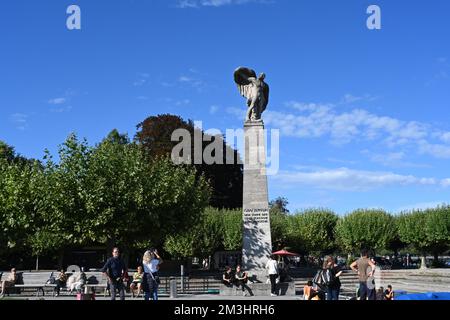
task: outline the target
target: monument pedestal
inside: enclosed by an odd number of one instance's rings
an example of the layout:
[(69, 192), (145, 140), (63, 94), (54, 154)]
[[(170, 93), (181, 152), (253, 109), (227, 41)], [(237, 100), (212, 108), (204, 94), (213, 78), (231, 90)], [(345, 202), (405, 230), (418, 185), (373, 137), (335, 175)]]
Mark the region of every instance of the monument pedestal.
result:
[(265, 267), (269, 257), (272, 252), (272, 247), (268, 198), (268, 192), (266, 170), (266, 155), (265, 144), (264, 123), (260, 121), (246, 122), (244, 126), (244, 136), (245, 154), (244, 167), (243, 190), (243, 241), (242, 264), (244, 269), (254, 281), (265, 283), (268, 277)]
[[(250, 284), (247, 284), (246, 292), (251, 296), (260, 297), (266, 297), (270, 296), (271, 292), (271, 285), (266, 283), (254, 283)], [(295, 282), (291, 282), (286, 282), (277, 284), (276, 291), (279, 296), (296, 296), (295, 287)], [(236, 286), (228, 287), (222, 284), (220, 287), (220, 296), (243, 296), (243, 292), (241, 288)]]

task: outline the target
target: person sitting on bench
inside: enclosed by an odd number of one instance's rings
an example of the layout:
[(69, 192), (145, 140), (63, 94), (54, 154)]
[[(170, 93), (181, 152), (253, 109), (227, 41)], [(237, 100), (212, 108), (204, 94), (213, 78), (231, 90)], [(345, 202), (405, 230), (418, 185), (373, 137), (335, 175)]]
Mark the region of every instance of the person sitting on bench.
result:
[(13, 286), (17, 283), (18, 277), (15, 268), (12, 268), (10, 273), (6, 279), (7, 280), (2, 281), (1, 284), (1, 291), (0, 296), (3, 296), (5, 293), (6, 288), (12, 287)]
[(222, 281), (224, 285), (228, 287), (232, 287), (234, 281), (231, 267), (227, 266), (226, 269), (226, 270), (223, 275)]
[(55, 291), (56, 291), (55, 295), (56, 297), (59, 296), (60, 292), (60, 289), (65, 286), (66, 286), (68, 278), (67, 275), (64, 270), (61, 270), (55, 282), (56, 286)]
[(131, 284), (130, 285), (130, 290), (132, 294), (133, 298), (135, 295), (135, 290), (137, 287), (137, 295), (138, 297), (141, 292), (141, 290), (143, 279), (144, 274), (142, 266), (138, 266), (137, 271), (138, 272), (135, 272), (133, 276), (133, 280)]

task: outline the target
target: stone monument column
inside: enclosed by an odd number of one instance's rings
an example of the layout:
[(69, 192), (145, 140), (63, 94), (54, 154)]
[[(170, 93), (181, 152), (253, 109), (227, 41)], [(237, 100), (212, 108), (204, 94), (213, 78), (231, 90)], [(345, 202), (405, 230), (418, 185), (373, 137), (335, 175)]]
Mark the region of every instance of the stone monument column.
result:
[(267, 273), (265, 269), (266, 264), (272, 251), (267, 181), (266, 168), (266, 154), (265, 145), (264, 124), (261, 116), (268, 106), (270, 89), (265, 80), (266, 76), (263, 72), (257, 77), (255, 70), (245, 67), (238, 67), (234, 73), (234, 80), (241, 95), (246, 98), (247, 106), (246, 119), (244, 125), (244, 145), (245, 151), (243, 193), (243, 241), (242, 264), (245, 271), (255, 280), (265, 282), (267, 278)]
[(257, 281), (265, 282), (267, 278), (267, 274), (265, 267), (269, 257), (272, 252), (272, 247), (268, 198), (268, 191), (266, 171), (266, 157), (264, 127), (263, 120), (257, 121), (247, 121), (244, 125), (244, 139), (245, 151), (243, 191), (243, 242), (242, 263), (244, 270), (248, 271), (251, 277), (256, 277)]

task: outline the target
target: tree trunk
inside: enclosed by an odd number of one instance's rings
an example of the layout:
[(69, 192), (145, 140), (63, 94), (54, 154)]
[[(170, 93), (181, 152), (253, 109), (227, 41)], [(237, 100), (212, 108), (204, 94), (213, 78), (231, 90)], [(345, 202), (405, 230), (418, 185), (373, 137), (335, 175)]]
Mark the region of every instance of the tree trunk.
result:
[(433, 263), (434, 267), (439, 267), (439, 253), (440, 252), (436, 251), (434, 253), (434, 259)]
[(64, 269), (64, 263), (65, 249), (63, 248), (59, 250), (58, 255), (58, 263), (57, 261), (58, 266), (58, 270), (60, 270)]
[(421, 258), (421, 265), (420, 269), (427, 269), (426, 262), (426, 254), (424, 254)]
[(126, 265), (128, 269), (129, 267), (130, 256), (130, 252), (128, 248), (129, 247), (123, 247), (121, 251), (122, 252), (121, 257), (125, 264), (125, 267)]

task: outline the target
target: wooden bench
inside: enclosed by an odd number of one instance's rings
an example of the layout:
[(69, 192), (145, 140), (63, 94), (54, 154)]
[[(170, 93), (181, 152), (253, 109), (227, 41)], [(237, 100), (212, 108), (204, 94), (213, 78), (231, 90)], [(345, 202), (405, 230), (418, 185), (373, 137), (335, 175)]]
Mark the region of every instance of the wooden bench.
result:
[[(95, 292), (97, 288), (103, 289), (104, 298), (107, 294), (111, 295), (108, 282), (106, 276), (101, 272), (86, 272), (87, 278), (88, 279), (87, 283), (84, 287), (84, 294), (88, 294), (93, 291)], [(129, 290), (133, 277), (134, 272), (130, 271), (128, 273), (129, 282), (125, 284), (125, 293), (127, 296), (127, 291)], [(142, 295), (143, 295), (142, 291), (135, 297), (137, 298)], [(130, 290), (129, 294), (132, 296), (133, 294)]]
[(45, 289), (49, 288), (53, 290), (57, 286), (54, 284), (49, 284), (47, 283), (50, 278), (53, 274), (53, 272), (49, 273), (45, 272), (45, 273), (21, 272), (17, 273), (18, 278), (17, 283), (5, 289), (7, 294), (11, 293), (14, 289), (18, 289), (20, 294), (28, 289), (35, 290), (35, 296), (39, 297), (41, 293), (45, 297)]
[(103, 274), (102, 272), (85, 272), (87, 280), (87, 282), (84, 286), (84, 293), (87, 294), (92, 291), (95, 292), (97, 288), (99, 288), (103, 290), (104, 297), (106, 297), (106, 295), (108, 287), (107, 283), (107, 279)]

